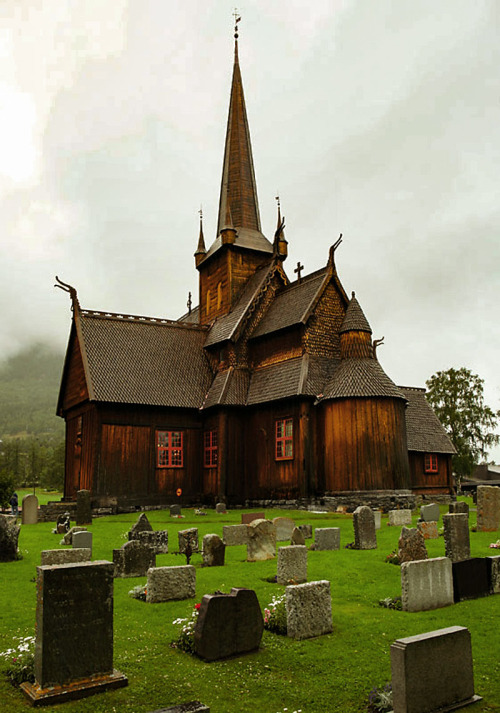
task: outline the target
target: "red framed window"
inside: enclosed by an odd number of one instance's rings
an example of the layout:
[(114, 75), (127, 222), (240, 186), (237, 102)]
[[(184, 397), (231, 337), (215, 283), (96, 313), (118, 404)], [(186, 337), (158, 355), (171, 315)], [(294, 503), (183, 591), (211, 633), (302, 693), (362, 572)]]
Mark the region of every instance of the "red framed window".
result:
[(438, 458), (436, 454), (425, 454), (424, 459), (424, 473), (438, 473)]
[(276, 420), (275, 456), (276, 460), (284, 460), (293, 458), (293, 418), (286, 418)]
[(209, 468), (218, 466), (218, 437), (217, 430), (204, 431), (204, 467)]
[(168, 468), (183, 467), (183, 431), (156, 431), (157, 468)]

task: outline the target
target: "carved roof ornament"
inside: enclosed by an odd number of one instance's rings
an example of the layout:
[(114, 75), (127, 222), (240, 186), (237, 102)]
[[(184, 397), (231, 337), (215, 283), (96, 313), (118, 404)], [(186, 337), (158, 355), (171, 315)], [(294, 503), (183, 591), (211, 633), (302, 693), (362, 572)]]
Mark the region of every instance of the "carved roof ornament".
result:
[(344, 234), (340, 233), (339, 237), (335, 243), (330, 247), (329, 255), (328, 266), (335, 267), (335, 257), (334, 259), (336, 249), (339, 247), (342, 241), (343, 235)]
[(76, 288), (66, 283), (65, 283), (56, 276), (54, 277), (59, 284), (55, 284), (54, 287), (58, 288), (66, 292), (70, 295), (72, 309), (75, 313), (75, 311), (80, 309)]
[(284, 237), (285, 217), (281, 218), (279, 193), (276, 197), (278, 214), (277, 219), (277, 226), (274, 237), (273, 250), (275, 255), (281, 260), (285, 260), (288, 254), (288, 243)]

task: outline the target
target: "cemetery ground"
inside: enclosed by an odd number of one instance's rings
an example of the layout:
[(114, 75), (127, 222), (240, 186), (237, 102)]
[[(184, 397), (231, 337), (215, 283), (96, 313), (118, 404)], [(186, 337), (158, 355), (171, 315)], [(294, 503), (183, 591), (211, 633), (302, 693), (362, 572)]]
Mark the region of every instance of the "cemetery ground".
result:
[[(469, 710), (500, 712), (500, 595), (493, 595), (430, 611), (412, 613), (379, 607), (378, 600), (401, 595), (400, 568), (384, 560), (397, 546), (401, 528), (387, 526), (387, 516), (383, 516), (381, 529), (377, 531), (377, 550), (344, 549), (354, 539), (352, 515), (266, 509), (266, 517), (291, 516), (297, 525), (311, 523), (313, 528), (341, 527), (341, 550), (331, 551), (308, 551), (308, 581), (327, 579), (331, 582), (333, 633), (313, 639), (297, 641), (265, 631), (259, 652), (209, 664), (170, 645), (180, 630), (172, 620), (190, 616), (194, 606), (204, 595), (219, 590), (229, 593), (232, 587), (245, 587), (255, 590), (262, 610), (276, 594), (284, 592), (284, 587), (270, 581), (276, 573), (277, 559), (247, 563), (245, 546), (227, 546), (224, 567), (202, 567), (202, 554), (194, 554), (190, 562), (196, 566), (196, 598), (152, 605), (130, 597), (128, 593), (135, 585), (147, 583), (145, 577), (114, 579), (114, 666), (128, 677), (128, 687), (95, 695), (89, 698), (43, 708), (48, 711), (108, 713), (143, 713), (197, 699), (210, 706), (212, 713), (238, 713), (244, 709), (262, 713), (282, 712), (323, 713), (366, 711), (369, 691), (375, 686), (382, 687), (391, 677), (389, 649), (396, 639), (456, 625), (467, 627), (471, 631), (476, 693), (484, 698)], [(22, 560), (0, 564), (0, 652), (13, 646), (13, 637), (34, 635), (36, 596), (35, 576), (41, 550), (59, 548), (61, 536), (52, 534), (53, 522), (21, 526), (19, 544)], [(177, 547), (177, 530), (198, 526), (200, 543), (205, 533), (221, 534), (223, 525), (240, 524), (242, 509), (220, 514), (208, 509), (205, 517), (196, 516), (193, 509), (183, 509), (184, 519), (171, 518), (168, 511), (146, 512), (154, 530), (169, 530), (169, 554), (157, 555), (157, 566), (185, 564), (185, 556), (173, 554)], [(112, 551), (125, 543), (128, 531), (137, 520), (138, 513), (96, 518), (89, 528), (93, 534), (93, 560), (112, 560)], [(14, 713), (31, 709), (20, 690), (13, 687), (5, 676), (6, 662), (0, 658), (0, 710)], [(472, 558), (498, 554), (487, 546), (500, 537), (500, 532), (470, 532)], [(444, 538), (426, 541), (429, 557), (444, 556)], [(418, 515), (415, 511), (411, 524), (415, 527)], [(475, 512), (471, 512), (470, 523), (475, 524)], [(308, 548), (314, 540), (305, 540)]]

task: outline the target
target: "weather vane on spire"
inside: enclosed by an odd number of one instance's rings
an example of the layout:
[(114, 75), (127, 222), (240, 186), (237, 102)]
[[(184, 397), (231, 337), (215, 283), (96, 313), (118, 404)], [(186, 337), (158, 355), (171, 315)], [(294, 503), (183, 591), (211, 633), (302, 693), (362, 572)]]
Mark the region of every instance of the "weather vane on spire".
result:
[(233, 14), (234, 19), (235, 17), (234, 34), (235, 32), (234, 37), (237, 41), (238, 37), (238, 24), (241, 20), (241, 17), (239, 12), (238, 12), (237, 8), (235, 8)]

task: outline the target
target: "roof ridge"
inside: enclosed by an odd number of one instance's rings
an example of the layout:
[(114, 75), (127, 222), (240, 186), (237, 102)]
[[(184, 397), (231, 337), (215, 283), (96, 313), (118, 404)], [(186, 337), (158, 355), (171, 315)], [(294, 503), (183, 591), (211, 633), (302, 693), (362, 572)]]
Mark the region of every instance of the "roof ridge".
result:
[(300, 282), (297, 280), (289, 283), (286, 287), (287, 289), (301, 285), (310, 280), (320, 276), (321, 274), (325, 274), (328, 270), (328, 266), (319, 269), (301, 278)]
[(133, 315), (122, 313), (116, 313), (93, 310), (80, 309), (82, 317), (91, 317), (104, 320), (111, 320), (118, 321), (122, 323), (145, 323), (168, 326), (174, 326), (183, 329), (187, 329), (203, 331), (207, 331), (209, 326), (192, 323), (181, 322), (174, 320), (163, 318), (152, 317), (137, 315)]

